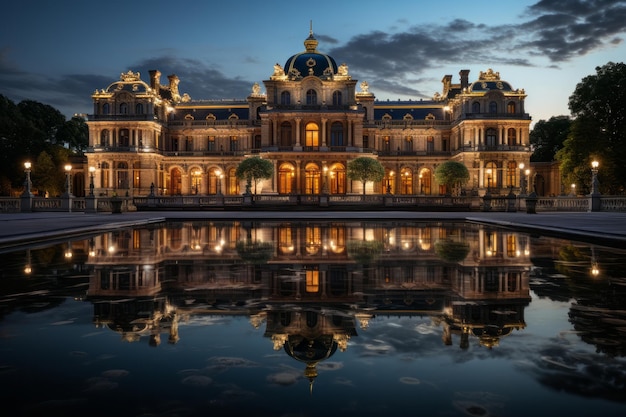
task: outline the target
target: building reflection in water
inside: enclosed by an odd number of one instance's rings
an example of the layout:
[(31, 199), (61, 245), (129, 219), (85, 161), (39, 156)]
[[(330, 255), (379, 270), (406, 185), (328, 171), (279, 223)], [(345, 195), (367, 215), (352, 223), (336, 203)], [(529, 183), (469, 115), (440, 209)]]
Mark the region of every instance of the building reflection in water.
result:
[(247, 315), (255, 329), (265, 325), (265, 334), (276, 350), (282, 350), (304, 365), (305, 376), (312, 382), (317, 374), (316, 365), (339, 351), (346, 351), (349, 340), (378, 316), (428, 316), (442, 328), (443, 344), (452, 345), (457, 336), (460, 348), (467, 348), (472, 341), (488, 348), (496, 346), (515, 329), (525, 328), (524, 309), (530, 301), (529, 288), (530, 255), (528, 238), (515, 232), (489, 229), (465, 224), (410, 224), (355, 222), (344, 223), (198, 222), (191, 221), (109, 232), (89, 240), (87, 267), (91, 274), (86, 298), (94, 304), (94, 321), (97, 326), (106, 326), (119, 333), (124, 341), (134, 342), (147, 338), (151, 346), (158, 346), (166, 334), (168, 344), (180, 339), (179, 325), (198, 315)]

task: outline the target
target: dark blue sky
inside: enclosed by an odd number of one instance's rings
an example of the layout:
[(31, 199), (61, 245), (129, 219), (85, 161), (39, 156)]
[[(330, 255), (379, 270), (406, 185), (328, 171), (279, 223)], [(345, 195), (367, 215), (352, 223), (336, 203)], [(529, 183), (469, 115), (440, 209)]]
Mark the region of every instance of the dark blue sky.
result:
[(569, 113), (567, 102), (577, 83), (609, 61), (622, 62), (626, 56), (626, 1), (604, 0), (524, 0), (509, 2), (450, 0), (446, 2), (385, 2), (364, 0), (358, 3), (320, 0), (313, 3), (276, 1), (231, 3), (191, 0), (177, 4), (170, 1), (107, 1), (65, 0), (61, 2), (23, 0), (6, 9), (0, 31), (0, 93), (17, 102), (30, 99), (52, 105), (69, 117), (75, 113), (92, 113), (91, 96), (94, 90), (105, 88), (126, 71), (140, 72), (143, 79), (148, 82), (148, 70), (157, 69), (165, 76), (174, 73), (180, 77), (180, 93), (189, 93), (193, 99), (246, 98), (253, 84), (269, 78), (276, 62), (283, 64), (290, 56), (303, 50), (311, 20), (320, 51), (331, 55), (338, 63), (346, 63), (353, 78), (368, 82), (371, 91), (381, 100), (429, 98), (441, 89), (441, 78), (449, 73), (457, 83), (460, 69), (470, 69), (470, 81), (477, 79), (479, 72), (492, 68), (515, 88), (524, 88), (528, 95), (526, 107), (535, 121)]

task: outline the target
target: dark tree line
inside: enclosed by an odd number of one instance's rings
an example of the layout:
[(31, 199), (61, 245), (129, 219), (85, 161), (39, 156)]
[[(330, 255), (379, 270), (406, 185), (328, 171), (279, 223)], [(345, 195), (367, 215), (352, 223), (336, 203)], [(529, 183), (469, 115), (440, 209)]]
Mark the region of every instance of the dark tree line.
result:
[(545, 120), (538, 121), (530, 134), (530, 141), (534, 151), (530, 161), (540, 162), (559, 161), (563, 183), (577, 183), (586, 194), (591, 189), (591, 162), (596, 159), (600, 164), (598, 177), (602, 193), (615, 195), (624, 194), (626, 187), (626, 64), (610, 62), (596, 69), (596, 74), (585, 77), (577, 84), (568, 102), (572, 117), (558, 116)]
[(81, 117), (74, 117), (69, 120), (54, 107), (31, 100), (24, 100), (17, 104), (0, 94), (0, 195), (11, 195), (12, 191), (19, 190), (24, 186), (24, 162), (28, 161), (32, 162), (32, 172), (33, 186), (40, 191), (47, 191), (52, 195), (62, 193), (64, 179), (63, 166), (72, 155), (81, 154), (88, 146), (88, 127)]

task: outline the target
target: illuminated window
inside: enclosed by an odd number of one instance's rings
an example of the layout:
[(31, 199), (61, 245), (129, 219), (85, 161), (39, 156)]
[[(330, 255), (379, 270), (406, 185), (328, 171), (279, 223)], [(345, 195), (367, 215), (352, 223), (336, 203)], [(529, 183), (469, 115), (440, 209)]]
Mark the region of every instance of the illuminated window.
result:
[(507, 105), (507, 113), (512, 114), (516, 113), (516, 103), (512, 101), (509, 101)]
[(307, 270), (306, 273), (306, 292), (311, 293), (317, 293), (319, 290), (319, 271), (315, 270)]
[(305, 146), (312, 147), (319, 147), (319, 129), (316, 123), (311, 122), (307, 124), (305, 130)]

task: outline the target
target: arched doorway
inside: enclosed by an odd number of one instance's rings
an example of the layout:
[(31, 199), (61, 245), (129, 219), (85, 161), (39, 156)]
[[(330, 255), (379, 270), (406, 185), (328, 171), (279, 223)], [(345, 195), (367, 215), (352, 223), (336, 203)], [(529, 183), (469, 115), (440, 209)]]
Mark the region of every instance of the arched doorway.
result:
[(405, 195), (413, 194), (413, 171), (409, 168), (402, 168), (401, 170), (399, 179), (400, 183), (400, 188), (399, 193)]
[(172, 168), (170, 174), (170, 184), (169, 188), (170, 190), (170, 195), (178, 195), (182, 194), (182, 171), (178, 168)]
[(430, 195), (432, 192), (432, 172), (429, 168), (425, 168), (420, 171), (418, 178), (419, 180), (419, 194)]
[(209, 186), (208, 193), (213, 195), (221, 193), (221, 184), (223, 176), (223, 171), (219, 168), (214, 167), (209, 170)]
[(283, 163), (279, 166), (278, 173), (278, 194), (290, 194), (294, 192), (295, 176), (295, 167), (290, 163)]
[(346, 194), (346, 171), (344, 165), (339, 163), (336, 163), (331, 166), (329, 174), (329, 188), (330, 194)]
[(194, 168), (191, 170), (190, 181), (190, 186), (191, 194), (195, 195), (203, 193), (202, 192), (202, 170), (199, 168)]
[(305, 194), (320, 194), (320, 185), (321, 180), (320, 169), (318, 165), (314, 163), (308, 163), (305, 167)]

